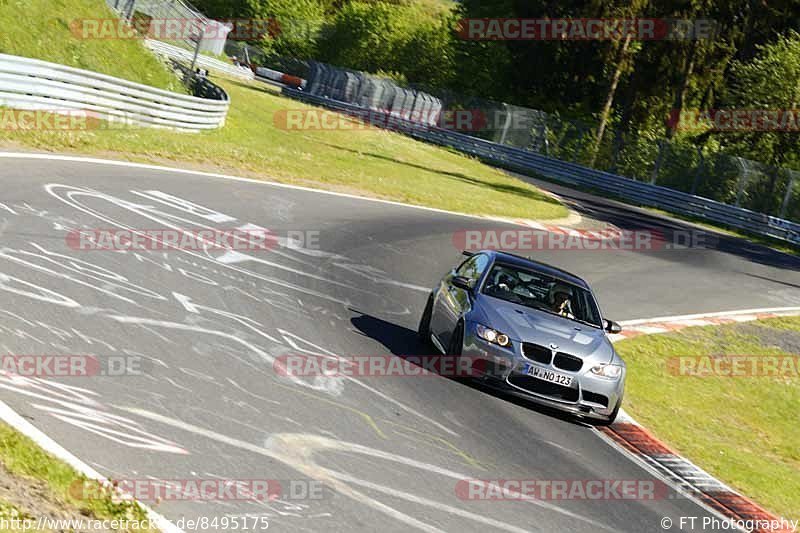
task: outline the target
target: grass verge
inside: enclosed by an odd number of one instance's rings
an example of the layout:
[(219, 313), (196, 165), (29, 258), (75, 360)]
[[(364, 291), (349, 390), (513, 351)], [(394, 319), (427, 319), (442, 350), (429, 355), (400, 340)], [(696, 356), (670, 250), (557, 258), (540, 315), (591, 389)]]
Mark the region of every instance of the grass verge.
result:
[[(101, 156), (143, 162), (173, 164), (193, 168), (318, 187), (473, 214), (546, 220), (568, 216), (567, 208), (535, 188), (465, 156), (415, 141), (394, 133), (373, 129), (366, 131), (285, 131), (276, 126), (274, 115), (282, 110), (308, 107), (279, 96), (262, 84), (221, 81), (233, 101), (225, 128), (201, 134), (187, 134), (163, 130), (23, 131), (0, 128), (0, 146), (16, 149), (21, 147)], [(0, 0), (0, 52), (46, 60), (107, 74), (164, 89), (186, 92), (178, 78), (136, 39), (83, 38), (73, 30), (82, 19), (117, 19), (103, 0)], [(443, 9), (451, 6), (449, 0), (428, 0)]]
[(800, 518), (800, 452), (797, 411), (800, 406), (800, 379), (796, 377), (707, 377), (675, 375), (669, 366), (671, 358), (688, 356), (757, 355), (797, 355), (800, 344), (800, 316), (740, 324), (689, 328), (678, 332), (637, 337), (619, 342), (614, 346), (627, 362), (629, 371), (624, 408), (635, 418), (681, 454), (725, 482), (771, 510), (788, 518)]
[(140, 39), (93, 39), (79, 38), (72, 32), (71, 25), (82, 19), (94, 19), (115, 20), (116, 16), (103, 0), (0, 0), (0, 53), (29, 57), (89, 70), (172, 91), (186, 93), (181, 81), (147, 49)]
[(544, 220), (565, 217), (569, 211), (556, 200), (535, 187), (459, 153), (419, 142), (399, 134), (375, 128), (352, 130), (343, 129), (290, 131), (276, 126), (275, 114), (290, 109), (313, 109), (303, 104), (284, 98), (264, 84), (215, 79), (230, 95), (232, 102), (226, 126), (219, 130), (195, 134), (149, 129), (77, 131), (0, 131), (0, 146), (11, 147), (25, 146), (38, 149), (104, 156), (134, 161), (178, 165), (185, 168), (223, 172), (288, 183), (312, 186), (472, 214)]
[(101, 520), (124, 520), (141, 522), (147, 519), (145, 511), (135, 503), (114, 498), (106, 490), (93, 490), (91, 498), (75, 499), (76, 485), (82, 486), (88, 481), (68, 465), (46, 453), (31, 440), (4, 423), (0, 423), (0, 517), (9, 521), (13, 518), (23, 519), (28, 518), (37, 519), (41, 516), (68, 520), (86, 518)]

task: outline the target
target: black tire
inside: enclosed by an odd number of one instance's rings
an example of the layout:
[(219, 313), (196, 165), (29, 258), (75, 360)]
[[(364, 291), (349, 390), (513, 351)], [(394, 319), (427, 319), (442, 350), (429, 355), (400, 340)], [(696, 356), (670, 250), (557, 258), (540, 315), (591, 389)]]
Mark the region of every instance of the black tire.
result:
[[(459, 321), (451, 336), (448, 348), (447, 349), (445, 357), (461, 357), (463, 349), (464, 325), (462, 321)], [(471, 380), (470, 376), (457, 374), (450, 376), (451, 379), (458, 382), (466, 383)], [(459, 369), (461, 365), (454, 365)]]
[(430, 333), (430, 326), (433, 304), (433, 292), (429, 296), (426, 306), (420, 320), (418, 331), (419, 342), (424, 346), (427, 347), (431, 345)]
[(460, 320), (452, 334), (447, 351), (447, 355), (454, 356), (461, 356), (463, 348), (464, 324)]

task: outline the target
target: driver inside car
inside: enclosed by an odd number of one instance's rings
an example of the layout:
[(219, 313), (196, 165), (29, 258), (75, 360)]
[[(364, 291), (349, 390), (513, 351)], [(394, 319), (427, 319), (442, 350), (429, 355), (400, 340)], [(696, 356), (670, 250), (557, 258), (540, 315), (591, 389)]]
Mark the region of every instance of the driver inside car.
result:
[(551, 310), (556, 313), (567, 318), (574, 319), (575, 317), (572, 311), (571, 302), (571, 289), (563, 284), (557, 283), (553, 285), (550, 291), (550, 300)]

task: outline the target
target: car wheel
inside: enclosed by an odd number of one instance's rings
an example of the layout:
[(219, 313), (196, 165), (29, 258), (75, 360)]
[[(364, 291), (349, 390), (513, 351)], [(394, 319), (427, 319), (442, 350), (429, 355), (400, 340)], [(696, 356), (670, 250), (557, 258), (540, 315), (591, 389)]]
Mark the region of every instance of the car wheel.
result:
[(418, 332), (419, 340), (423, 346), (427, 347), (431, 345), (430, 333), (430, 325), (433, 307), (433, 301), (434, 297), (432, 292), (428, 297), (427, 303), (419, 323)]
[(459, 321), (456, 327), (451, 336), (450, 342), (447, 351), (447, 355), (456, 356), (461, 356), (463, 348), (464, 326), (463, 322)]
[[(463, 349), (464, 325), (462, 321), (459, 321), (451, 336), (448, 348), (446, 352), (446, 356), (453, 357), (461, 357)], [(471, 379), (469, 375), (462, 375), (457, 372), (450, 376), (449, 376), (452, 380), (465, 383), (470, 381)], [(455, 364), (455, 368), (461, 368), (460, 364)]]

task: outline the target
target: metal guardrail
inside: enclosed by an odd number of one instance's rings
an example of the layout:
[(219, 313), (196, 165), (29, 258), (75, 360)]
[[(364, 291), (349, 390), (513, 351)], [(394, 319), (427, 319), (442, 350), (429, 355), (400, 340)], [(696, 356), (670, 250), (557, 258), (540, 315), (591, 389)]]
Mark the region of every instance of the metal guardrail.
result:
[[(201, 54), (197, 56), (197, 65), (206, 69), (211, 70), (241, 79), (252, 80), (256, 77), (249, 68), (236, 66)], [(148, 39), (145, 42), (150, 49), (163, 56), (186, 63), (191, 64), (195, 54), (192, 51), (160, 41)]]
[(230, 102), (224, 91), (215, 95), (224, 99), (208, 99), (184, 95), (89, 71), (29, 58), (0, 54), (0, 106), (17, 109), (86, 112), (104, 120), (125, 125), (169, 128), (186, 131), (198, 131), (218, 128), (224, 125)]
[(388, 79), (376, 77), (362, 72), (349, 70), (318, 62), (312, 61), (309, 66), (305, 91), (310, 94), (336, 100), (365, 108), (389, 110), (393, 113), (405, 117), (414, 117), (414, 121), (436, 126), (443, 109), (443, 104), (441, 100), (425, 92), (405, 88)]
[(449, 130), (410, 121), (388, 113), (379, 121), (374, 120), (382, 111), (367, 109), (343, 102), (313, 95), (286, 86), (282, 91), (286, 96), (313, 104), (318, 105), (375, 123), (379, 126), (399, 131), (420, 140), (452, 148), (498, 166), (523, 173), (534, 173), (570, 185), (578, 185), (609, 193), (640, 205), (657, 208), (678, 214), (688, 215), (753, 233), (780, 239), (800, 245), (800, 224), (682, 192), (548, 157), (532, 152), (491, 142)]
[(175, 41), (180, 42), (192, 49), (197, 48), (201, 51), (207, 51), (219, 54), (224, 52), (225, 37), (232, 27), (224, 23), (210, 19), (205, 16), (192, 5), (182, 0), (106, 0), (107, 5), (113, 9), (119, 16), (127, 21), (131, 21), (135, 18), (145, 18), (179, 22), (180, 30), (174, 35)]

